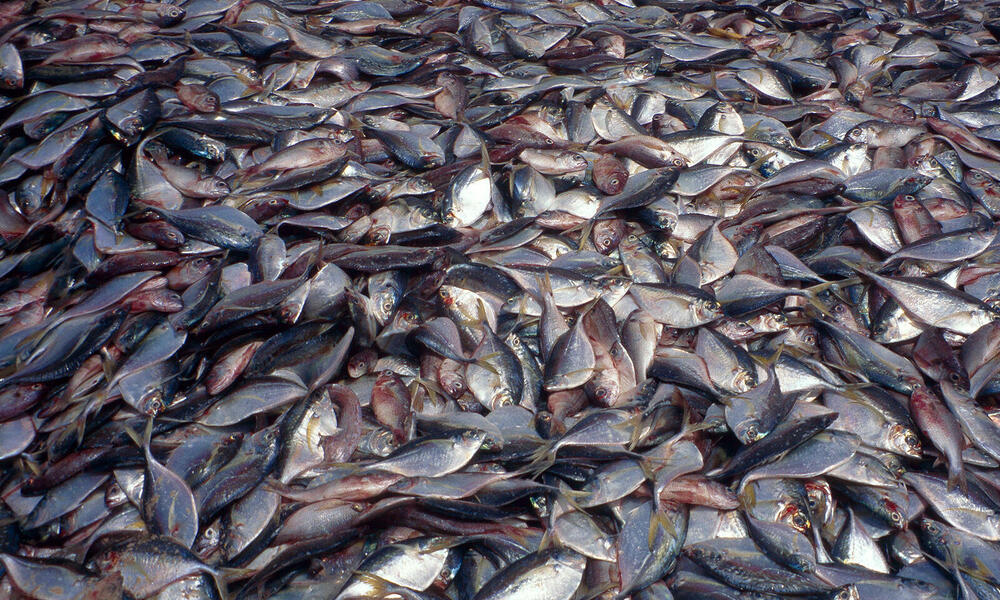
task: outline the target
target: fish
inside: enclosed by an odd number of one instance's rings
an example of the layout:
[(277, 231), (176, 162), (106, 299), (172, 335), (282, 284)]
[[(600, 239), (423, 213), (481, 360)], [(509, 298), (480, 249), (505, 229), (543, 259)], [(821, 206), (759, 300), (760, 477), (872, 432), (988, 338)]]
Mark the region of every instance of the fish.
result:
[(538, 600), (792, 597), (826, 599), (1000, 597), (1000, 410), (1000, 253), (1000, 80), (996, 73), (1000, 12), (985, 2), (815, 3), (630, 2), (521, 0), (264, 3), (212, 0), (88, 4), (56, 0), (0, 7), (0, 598), (400, 598)]

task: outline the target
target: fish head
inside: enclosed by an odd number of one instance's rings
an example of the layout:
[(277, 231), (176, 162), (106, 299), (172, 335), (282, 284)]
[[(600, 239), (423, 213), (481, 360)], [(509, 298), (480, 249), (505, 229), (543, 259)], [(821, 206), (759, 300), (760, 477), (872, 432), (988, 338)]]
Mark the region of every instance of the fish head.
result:
[(466, 429), (457, 434), (456, 441), (461, 445), (467, 447), (482, 447), (486, 438), (486, 434), (484, 431), (476, 429)]
[(846, 139), (852, 143), (869, 143), (873, 138), (875, 132), (869, 127), (862, 124), (854, 127), (847, 132)]
[[(789, 323), (788, 319), (784, 314), (778, 313), (763, 313), (759, 318), (762, 326), (767, 328), (768, 331), (782, 331), (789, 328)], [(812, 335), (812, 345), (815, 345), (815, 331), (808, 326), (802, 326), (800, 330), (804, 336)], [(803, 343), (809, 343), (809, 340), (803, 339)]]
[(954, 388), (962, 392), (968, 392), (970, 387), (969, 375), (962, 370), (955, 368), (949, 368), (946, 364), (945, 368), (945, 375), (944, 375)]
[(694, 304), (694, 309), (695, 313), (699, 318), (708, 320), (718, 318), (722, 316), (722, 308), (720, 303), (713, 299), (697, 299)]
[(828, 596), (834, 600), (860, 600), (860, 593), (857, 587), (853, 584), (848, 584), (838, 589), (834, 595)]
[(833, 513), (835, 505), (830, 486), (824, 481), (817, 480), (815, 481), (809, 481), (804, 484), (806, 492), (806, 500), (810, 514), (816, 519), (818, 523), (825, 523), (830, 521), (833, 517)]
[(376, 319), (383, 323), (388, 320), (396, 306), (393, 293), (387, 290), (383, 290), (373, 294), (371, 299)]
[(807, 532), (810, 527), (810, 522), (808, 516), (797, 503), (791, 502), (786, 502), (778, 515), (778, 521), (783, 522), (795, 529), (801, 533)]
[(900, 529), (905, 529), (907, 524), (905, 516), (901, 507), (900, 507), (893, 502), (885, 498), (882, 503), (885, 513), (888, 517), (894, 527)]
[(896, 450), (908, 456), (919, 458), (922, 456), (922, 446), (919, 437), (913, 429), (903, 424), (893, 424), (890, 430), (889, 437), (890, 445)]
[(646, 81), (652, 78), (653, 74), (648, 64), (639, 64), (628, 64), (623, 70), (623, 75), (626, 80), (637, 82)]
[(749, 419), (737, 425), (734, 432), (738, 439), (745, 440), (747, 444), (752, 444), (765, 436), (760, 430), (760, 424), (758, 420), (754, 419)]
[(380, 225), (375, 225), (368, 231), (368, 237), (373, 245), (385, 245), (389, 243), (389, 239), (391, 235), (391, 231), (388, 226)]
[(618, 395), (617, 387), (611, 379), (606, 381), (602, 381), (594, 390), (594, 398), (601, 406), (612, 404)]
[(511, 406), (515, 404), (514, 400), (507, 389), (499, 388), (492, 394), (491, 401), (492, 411), (502, 407)]
[(694, 545), (684, 548), (683, 552), (694, 561), (699, 563), (712, 565), (722, 563), (725, 559), (725, 552), (720, 550), (702, 545)]
[(735, 375), (732, 383), (735, 391), (742, 393), (748, 391), (756, 386), (758, 382), (756, 374), (746, 369), (741, 369)]

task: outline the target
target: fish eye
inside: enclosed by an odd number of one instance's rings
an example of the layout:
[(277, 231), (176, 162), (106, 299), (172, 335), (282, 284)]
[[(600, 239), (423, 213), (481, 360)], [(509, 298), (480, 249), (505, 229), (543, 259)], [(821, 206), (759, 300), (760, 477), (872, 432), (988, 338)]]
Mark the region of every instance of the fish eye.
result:
[(617, 178), (613, 178), (609, 180), (609, 183), (613, 186), (617, 186), (619, 183), (619, 179)]
[(796, 528), (803, 529), (809, 524), (807, 520), (802, 514), (798, 513), (792, 518), (792, 523)]
[(555, 141), (550, 138), (545, 138), (545, 141), (546, 145), (554, 145)]
[(893, 511), (890, 513), (890, 517), (894, 524), (895, 523), (902, 523), (904, 519), (903, 518), (902, 514), (897, 511)]
[(672, 164), (677, 167), (683, 167), (685, 163), (683, 159), (679, 158), (675, 158), (672, 160)]
[(904, 439), (905, 443), (909, 446), (913, 447), (917, 447), (919, 444), (919, 439), (915, 435), (911, 434), (907, 434)]

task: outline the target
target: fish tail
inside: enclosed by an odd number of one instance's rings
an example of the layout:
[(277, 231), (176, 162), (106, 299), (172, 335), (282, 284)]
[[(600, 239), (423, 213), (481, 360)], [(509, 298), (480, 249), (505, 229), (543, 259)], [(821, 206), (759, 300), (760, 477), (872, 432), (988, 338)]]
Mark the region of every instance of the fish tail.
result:
[(591, 493), (581, 490), (561, 489), (556, 492), (562, 501), (569, 505), (574, 510), (580, 512), (585, 512), (586, 509), (579, 504), (580, 501), (590, 497)]
[(499, 356), (500, 352), (494, 352), (472, 360), (470, 362), (485, 369), (494, 375), (500, 376), (499, 370), (494, 365), (490, 364), (490, 360)]
[(814, 293), (809, 293), (804, 295), (810, 306), (826, 317), (831, 319), (835, 319), (835, 317), (821, 300)]
[(544, 444), (533, 452), (530, 458), (531, 459), (525, 470), (530, 472), (536, 477), (554, 465), (556, 456), (556, 451), (551, 444)]
[(947, 490), (952, 491), (957, 485), (964, 495), (968, 493), (968, 485), (964, 469), (960, 466), (954, 468), (949, 467), (947, 479)]
[(655, 545), (657, 534), (661, 531), (676, 539), (678, 534), (673, 522), (669, 518), (663, 508), (658, 506), (651, 516), (650, 521), (650, 527), (648, 540), (650, 549), (657, 547)]

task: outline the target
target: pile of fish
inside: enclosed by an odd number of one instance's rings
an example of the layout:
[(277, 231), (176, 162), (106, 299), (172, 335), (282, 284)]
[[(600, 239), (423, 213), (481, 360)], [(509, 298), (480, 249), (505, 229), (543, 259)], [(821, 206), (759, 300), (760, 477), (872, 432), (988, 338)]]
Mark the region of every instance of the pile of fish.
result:
[(20, 600), (189, 599), (617, 600), (814, 598), (847, 600), (1000, 599), (1000, 390), (1000, 5), (971, 1), (862, 1), (474, 0), (196, 0), (168, 3), (15, 0), (0, 4), (0, 597)]

